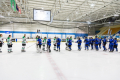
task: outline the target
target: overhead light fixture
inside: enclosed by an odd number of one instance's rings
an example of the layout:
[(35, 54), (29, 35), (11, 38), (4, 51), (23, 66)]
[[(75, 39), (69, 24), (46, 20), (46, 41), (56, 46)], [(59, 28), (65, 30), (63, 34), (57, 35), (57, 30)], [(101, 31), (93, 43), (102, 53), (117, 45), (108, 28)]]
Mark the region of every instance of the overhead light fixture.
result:
[(67, 21), (69, 20), (68, 18)]
[(96, 5), (94, 4), (90, 4), (91, 7), (94, 7)]
[(86, 22), (89, 24), (91, 24), (91, 22), (89, 21)]
[(11, 24), (14, 22), (10, 21)]
[(43, 7), (42, 9), (44, 9)]
[(89, 27), (91, 27), (90, 25)]
[(120, 16), (118, 14), (114, 14), (115, 17)]
[(0, 18), (4, 18), (4, 16), (0, 15)]
[(107, 15), (102, 15), (105, 17)]
[(9, 11), (8, 14), (9, 15), (10, 15)]
[(79, 27), (78, 25), (77, 27)]

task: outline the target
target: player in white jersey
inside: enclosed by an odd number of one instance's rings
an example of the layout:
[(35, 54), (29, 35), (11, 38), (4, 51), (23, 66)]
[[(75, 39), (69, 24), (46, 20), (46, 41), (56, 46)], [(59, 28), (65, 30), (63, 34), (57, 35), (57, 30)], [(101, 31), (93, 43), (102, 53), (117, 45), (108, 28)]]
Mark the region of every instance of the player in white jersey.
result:
[(8, 51), (8, 53), (11, 53), (12, 51), (12, 44), (13, 46), (11, 36), (10, 34), (7, 39)]
[(26, 38), (26, 34), (24, 34), (24, 36), (22, 38), (22, 50), (20, 51), (25, 52), (27, 52), (25, 50), (26, 42), (27, 44)]
[(0, 53), (2, 53), (2, 51), (1, 51), (3, 43), (4, 43), (3, 40), (2, 36), (4, 35), (0, 34)]

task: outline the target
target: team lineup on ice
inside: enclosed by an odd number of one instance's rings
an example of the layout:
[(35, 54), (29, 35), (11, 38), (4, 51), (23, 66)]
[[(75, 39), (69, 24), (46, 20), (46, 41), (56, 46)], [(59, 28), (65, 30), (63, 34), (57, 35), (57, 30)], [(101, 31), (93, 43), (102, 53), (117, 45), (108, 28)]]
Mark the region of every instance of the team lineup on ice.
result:
[[(105, 51), (109, 50), (109, 52), (118, 51), (118, 43), (117, 38), (114, 38), (114, 40), (111, 36), (108, 40), (105, 36), (104, 38), (100, 38), (96, 36), (95, 36), (94, 40), (93, 37), (89, 37), (89, 39), (86, 37), (85, 36), (83, 42), (82, 39), (78, 37), (76, 41), (73, 40), (72, 37), (67, 37), (65, 45), (66, 46), (65, 49), (69, 51), (73, 50), (72, 49), (72, 43), (76, 43), (78, 45), (76, 46), (78, 49), (78, 51), (81, 51), (81, 48), (84, 47), (85, 51), (86, 50), (92, 49), (91, 50), (95, 49), (97, 51), (103, 47), (103, 51)], [(51, 51), (51, 42), (52, 44), (51, 38), (48, 38), (48, 40), (45, 36), (44, 39), (40, 39), (42, 38), (38, 35), (36, 37), (36, 43), (28, 47), (28, 48), (34, 45), (36, 45), (37, 53), (42, 53), (42, 51), (52, 52)], [(61, 39), (57, 37), (54, 37), (53, 43), (54, 49), (55, 51), (59, 51), (60, 52)], [(12, 50), (12, 48), (13, 45), (11, 35), (9, 35), (7, 39), (8, 53), (14, 52)], [(28, 43), (26, 40), (26, 34), (24, 34), (24, 36), (22, 38), (22, 47), (21, 52), (26, 52), (25, 47), (26, 47), (26, 43)], [(4, 41), (2, 37), (4, 35), (0, 34), (0, 51), (2, 54), (2, 47), (4, 43)], [(107, 43), (109, 43), (109, 44), (108, 48), (106, 48)], [(80, 44), (84, 44), (84, 46), (80, 46), (82, 45)]]

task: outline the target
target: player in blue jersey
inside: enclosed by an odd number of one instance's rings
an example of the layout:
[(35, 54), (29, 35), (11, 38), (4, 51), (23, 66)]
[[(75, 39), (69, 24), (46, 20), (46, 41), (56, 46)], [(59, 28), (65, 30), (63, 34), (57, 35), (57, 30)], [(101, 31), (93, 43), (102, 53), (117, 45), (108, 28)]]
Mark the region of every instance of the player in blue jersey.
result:
[(42, 43), (42, 41), (39, 35), (38, 37), (38, 41), (37, 39), (38, 45), (38, 52), (42, 53), (41, 47)]
[(77, 41), (78, 45), (78, 49), (80, 52), (81, 48), (81, 45), (82, 41), (79, 37)]
[(88, 48), (89, 44), (89, 41), (87, 37), (86, 36), (84, 41), (85, 45), (85, 51), (87, 47), (87, 50), (89, 50), (89, 46)]
[(57, 42), (57, 50), (58, 52), (58, 48), (60, 53), (60, 45), (61, 39), (57, 37), (56, 44)]

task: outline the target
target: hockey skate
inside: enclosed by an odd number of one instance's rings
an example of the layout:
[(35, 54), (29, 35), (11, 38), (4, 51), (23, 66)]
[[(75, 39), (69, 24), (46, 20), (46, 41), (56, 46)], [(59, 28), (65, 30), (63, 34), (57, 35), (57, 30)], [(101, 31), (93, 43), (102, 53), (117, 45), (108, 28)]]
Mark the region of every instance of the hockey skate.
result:
[(14, 51), (9, 51), (12, 52)]
[(42, 53), (42, 50), (40, 49), (38, 49), (37, 53)]
[(11, 53), (9, 50), (8, 53)]
[(21, 50), (21, 52), (27, 52), (25, 50)]
[(48, 51), (51, 52), (51, 50)]
[(81, 49), (78, 49), (78, 51), (81, 51)]

